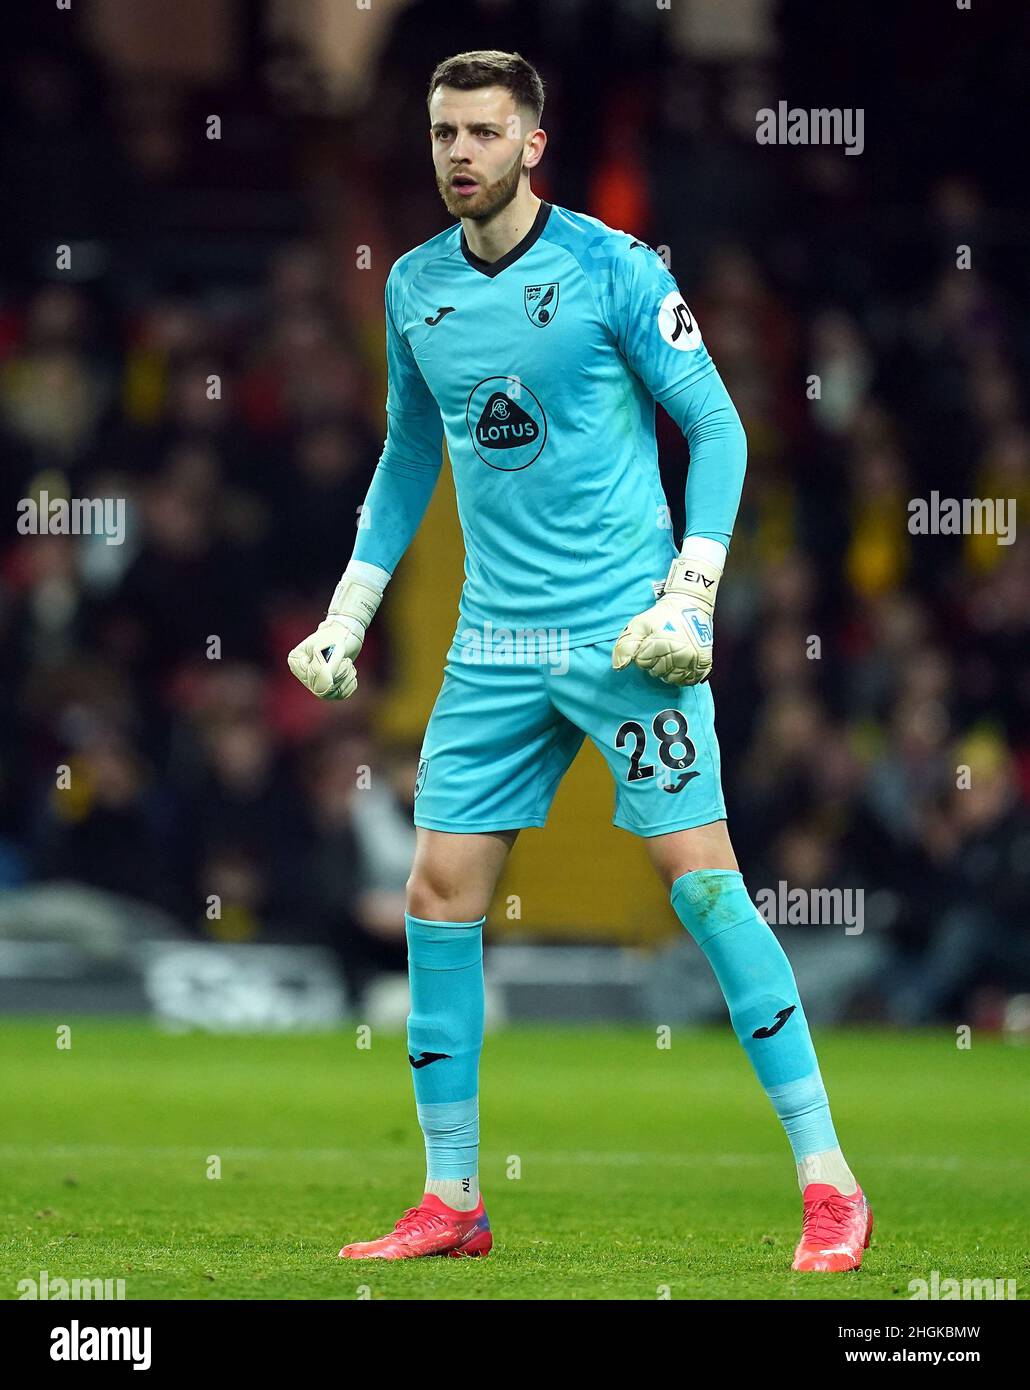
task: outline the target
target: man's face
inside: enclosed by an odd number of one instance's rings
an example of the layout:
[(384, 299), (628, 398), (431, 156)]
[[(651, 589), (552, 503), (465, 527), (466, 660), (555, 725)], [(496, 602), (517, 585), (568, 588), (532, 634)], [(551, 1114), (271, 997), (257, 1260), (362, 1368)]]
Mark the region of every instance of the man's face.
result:
[(450, 214), (485, 222), (510, 202), (518, 191), (524, 159), (528, 117), (516, 107), (513, 96), (502, 87), (492, 86), (466, 91), (440, 86), (430, 100), (431, 141), (438, 189)]

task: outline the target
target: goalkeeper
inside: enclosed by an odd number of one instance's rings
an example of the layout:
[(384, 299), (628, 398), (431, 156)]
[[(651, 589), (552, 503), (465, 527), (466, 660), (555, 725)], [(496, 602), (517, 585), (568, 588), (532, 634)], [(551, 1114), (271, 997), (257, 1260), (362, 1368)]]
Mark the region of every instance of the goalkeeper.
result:
[[(430, 133), (438, 191), (458, 224), (400, 258), (387, 282), (388, 432), (350, 560), (320, 627), (288, 656), (292, 672), (319, 698), (345, 699), (357, 688), (355, 661), (390, 577), (421, 522), (440, 469), (445, 435), (467, 554), (458, 623), (424, 741), (415, 790), (416, 849), (405, 912), (411, 996), (407, 1047), (428, 1164), (424, 1196), (384, 1237), (343, 1247), (345, 1259), (487, 1254), (493, 1239), (478, 1183), (478, 1071), (483, 1025), (482, 927), (499, 875), (520, 828), (544, 825), (557, 786), (587, 736), (606, 758), (615, 786), (614, 823), (640, 837), (682, 923), (707, 956), (726, 998), (731, 1023), (787, 1135), (803, 1197), (803, 1228), (793, 1268), (828, 1272), (857, 1268), (872, 1225), (868, 1204), (839, 1147), (809, 1030), (788, 958), (749, 899), (728, 837), (710, 685), (715, 605), (745, 472), (745, 434), (687, 304), (663, 259), (637, 238), (534, 196), (530, 177), (544, 153), (543, 89), (535, 70), (515, 53), (461, 54), (436, 68), (429, 92)], [(689, 441), (685, 535), (677, 553), (659, 477), (654, 402), (670, 413)], [(539, 640), (540, 650), (494, 651), (498, 632)]]

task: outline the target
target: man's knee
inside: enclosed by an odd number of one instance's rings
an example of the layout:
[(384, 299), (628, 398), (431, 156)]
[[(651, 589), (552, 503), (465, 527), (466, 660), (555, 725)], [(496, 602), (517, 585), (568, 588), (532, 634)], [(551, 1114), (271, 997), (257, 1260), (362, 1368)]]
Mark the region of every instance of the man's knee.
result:
[(459, 875), (445, 867), (429, 862), (415, 865), (406, 883), (406, 908), (409, 915), (428, 921), (474, 921), (486, 914), (486, 908), (480, 906), (468, 884), (462, 882)]

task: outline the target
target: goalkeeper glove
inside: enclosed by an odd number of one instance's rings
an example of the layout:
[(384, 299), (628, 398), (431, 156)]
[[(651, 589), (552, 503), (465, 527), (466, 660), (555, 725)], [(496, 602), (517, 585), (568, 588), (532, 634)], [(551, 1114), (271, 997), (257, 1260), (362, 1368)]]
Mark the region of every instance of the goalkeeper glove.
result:
[(619, 671), (633, 662), (653, 676), (673, 685), (693, 685), (707, 680), (712, 669), (713, 623), (714, 603), (727, 549), (720, 543), (706, 538), (689, 538), (684, 541), (681, 553), (673, 562), (661, 594), (654, 606), (632, 619), (617, 640), (612, 653), (612, 666)]
[(382, 591), (345, 574), (338, 583), (326, 616), (314, 633), (289, 652), (288, 663), (293, 674), (319, 698), (337, 700), (350, 698), (358, 688), (354, 662), (362, 647), (366, 631), (381, 602)]

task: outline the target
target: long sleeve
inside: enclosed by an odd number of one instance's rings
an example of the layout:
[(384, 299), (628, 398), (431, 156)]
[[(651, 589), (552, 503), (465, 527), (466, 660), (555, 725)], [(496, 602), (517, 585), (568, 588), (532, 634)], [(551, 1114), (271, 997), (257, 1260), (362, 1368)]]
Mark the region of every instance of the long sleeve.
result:
[(637, 241), (618, 258), (613, 296), (614, 328), (622, 354), (657, 402), (667, 410), (688, 439), (691, 457), (685, 488), (686, 536), (705, 536), (728, 545), (739, 504), (746, 465), (746, 436), (737, 413), (703, 341), (700, 328), (661, 257)]
[(386, 320), (388, 383), (386, 441), (362, 507), (352, 559), (392, 572), (412, 540), (422, 520), (441, 469), (443, 432), (439, 410), (399, 326), (402, 294), (396, 271), (392, 271), (386, 286)]
[(746, 435), (737, 412), (717, 370), (713, 370), (677, 394), (663, 401), (663, 405), (685, 434), (690, 448), (690, 461), (685, 488), (685, 536), (701, 536), (720, 541), (728, 548), (739, 504), (746, 468), (747, 450)]

